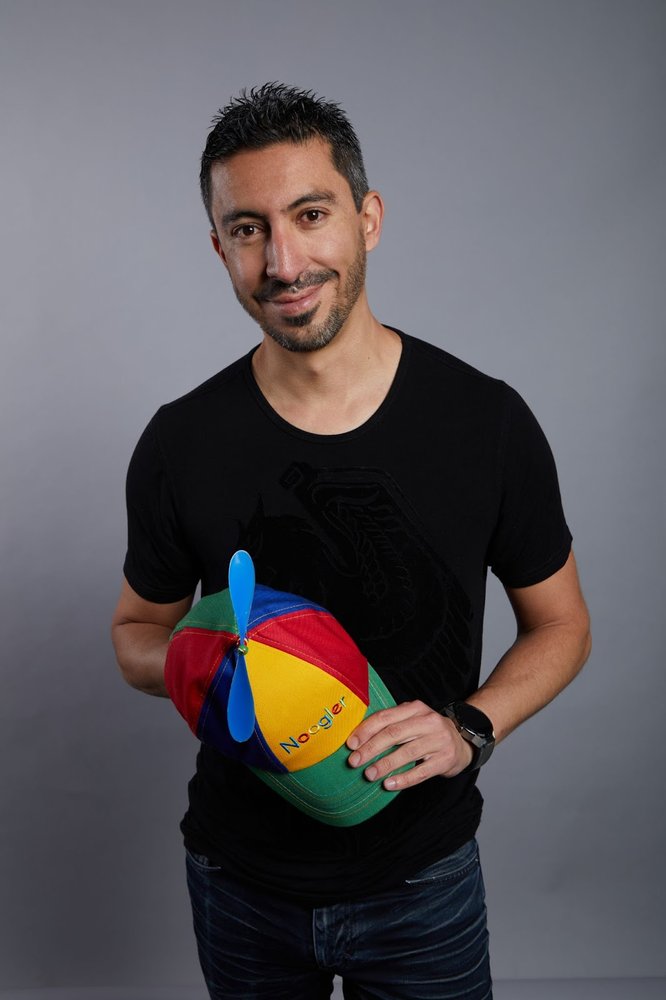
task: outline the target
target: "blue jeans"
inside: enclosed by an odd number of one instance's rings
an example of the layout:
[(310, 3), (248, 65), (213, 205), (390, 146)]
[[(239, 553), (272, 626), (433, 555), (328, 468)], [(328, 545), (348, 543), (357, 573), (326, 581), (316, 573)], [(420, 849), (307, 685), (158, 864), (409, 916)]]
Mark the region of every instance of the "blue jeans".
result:
[(187, 855), (187, 873), (200, 961), (212, 1000), (329, 1000), (335, 973), (342, 977), (345, 1000), (492, 1000), (484, 890), (476, 841), (472, 840), (458, 850), (397, 887), (357, 901), (315, 907), (299, 904), (239, 883), (199, 855)]

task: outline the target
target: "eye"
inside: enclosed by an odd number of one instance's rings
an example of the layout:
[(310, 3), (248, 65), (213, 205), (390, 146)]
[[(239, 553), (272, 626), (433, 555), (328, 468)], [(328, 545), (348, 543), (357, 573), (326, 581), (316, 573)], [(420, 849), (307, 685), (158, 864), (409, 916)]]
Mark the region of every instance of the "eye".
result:
[(321, 209), (309, 209), (304, 212), (302, 217), (305, 222), (310, 223), (318, 223), (324, 218), (325, 214)]
[(244, 240), (254, 237), (259, 231), (258, 225), (253, 223), (244, 223), (232, 229), (231, 234), (233, 238)]

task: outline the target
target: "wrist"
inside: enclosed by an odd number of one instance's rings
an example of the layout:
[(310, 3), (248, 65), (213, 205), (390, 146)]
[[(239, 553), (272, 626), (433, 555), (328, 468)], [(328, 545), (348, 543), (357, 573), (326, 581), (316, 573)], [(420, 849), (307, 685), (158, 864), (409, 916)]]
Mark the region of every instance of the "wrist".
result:
[(444, 708), (442, 713), (453, 723), (462, 739), (468, 744), (471, 754), (471, 758), (469, 762), (460, 773), (477, 770), (487, 762), (493, 752), (495, 744), (495, 736), (491, 720), (479, 709), (466, 702), (460, 701), (451, 703)]

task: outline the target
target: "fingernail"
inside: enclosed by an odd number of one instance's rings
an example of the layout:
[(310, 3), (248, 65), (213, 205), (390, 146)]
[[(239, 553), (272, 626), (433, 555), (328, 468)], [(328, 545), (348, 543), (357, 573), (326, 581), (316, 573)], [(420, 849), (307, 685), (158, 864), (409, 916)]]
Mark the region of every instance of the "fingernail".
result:
[(371, 781), (374, 780), (377, 775), (377, 767), (371, 766), (365, 771), (365, 775), (367, 779)]
[(358, 737), (354, 736), (350, 736), (347, 741), (347, 745), (350, 749), (354, 750), (358, 747), (359, 743)]
[(353, 753), (349, 758), (349, 762), (350, 766), (355, 767), (360, 763), (361, 759), (361, 755), (358, 753)]
[(397, 784), (396, 780), (392, 778), (388, 778), (384, 783), (384, 787), (389, 790), (391, 790), (395, 788)]

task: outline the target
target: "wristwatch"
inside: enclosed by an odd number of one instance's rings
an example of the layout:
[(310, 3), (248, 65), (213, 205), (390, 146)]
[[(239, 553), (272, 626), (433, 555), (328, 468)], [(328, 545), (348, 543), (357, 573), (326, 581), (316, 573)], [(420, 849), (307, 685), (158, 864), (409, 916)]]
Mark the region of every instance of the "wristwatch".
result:
[(453, 722), (461, 736), (472, 745), (473, 753), (472, 760), (462, 773), (478, 769), (491, 757), (495, 744), (495, 736), (491, 720), (481, 711), (475, 707), (463, 701), (449, 703), (443, 710), (443, 714)]

